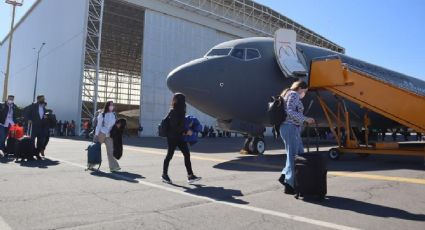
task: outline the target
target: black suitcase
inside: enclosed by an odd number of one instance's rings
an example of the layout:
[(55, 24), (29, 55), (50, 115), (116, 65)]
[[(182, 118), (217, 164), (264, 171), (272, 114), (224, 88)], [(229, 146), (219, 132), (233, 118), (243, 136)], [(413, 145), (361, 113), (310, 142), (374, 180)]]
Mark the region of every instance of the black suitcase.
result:
[(15, 155), (15, 149), (16, 143), (16, 139), (14, 138), (9, 137), (7, 140), (6, 145), (6, 153), (10, 155)]
[(16, 141), (15, 148), (15, 156), (17, 160), (19, 158), (24, 159), (31, 159), (34, 157), (35, 153), (35, 148), (34, 141), (31, 137), (32, 129), (32, 125), (28, 125), (27, 134), (23, 137), (21, 139), (17, 139)]
[(296, 155), (295, 158), (295, 198), (304, 197), (313, 197), (318, 200), (322, 200), (325, 198), (327, 191), (327, 173), (326, 158), (322, 154), (318, 153), (304, 153), (306, 154)]
[(101, 149), (101, 144), (98, 142), (92, 142), (87, 148), (87, 154), (88, 166), (87, 170), (89, 170), (93, 169), (94, 165), (98, 165), (98, 169), (100, 168), (102, 160)]

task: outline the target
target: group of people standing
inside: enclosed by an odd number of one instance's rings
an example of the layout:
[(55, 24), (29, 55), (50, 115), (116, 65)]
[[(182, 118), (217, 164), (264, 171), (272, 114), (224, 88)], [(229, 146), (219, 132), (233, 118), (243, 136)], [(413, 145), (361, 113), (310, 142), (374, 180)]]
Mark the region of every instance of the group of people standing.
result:
[(75, 136), (76, 134), (75, 129), (76, 131), (76, 124), (74, 120), (70, 121), (63, 121), (59, 120), (56, 125), (56, 126), (54, 130), (57, 136)]
[(15, 138), (20, 139), (24, 137), (23, 133), (18, 135), (10, 133), (10, 131), (25, 130), (27, 135), (32, 139), (32, 143), (35, 143), (34, 152), (27, 157), (27, 160), (33, 160), (34, 155), (40, 161), (45, 155), (45, 150), (48, 144), (50, 136), (50, 132), (49, 131), (56, 122), (52, 110), (47, 109), (47, 104), (43, 95), (37, 96), (37, 101), (24, 108), (22, 112), (14, 103), (15, 96), (9, 94), (7, 101), (1, 104), (0, 105), (0, 149), (4, 155), (11, 151), (11, 146), (6, 146), (6, 138)]

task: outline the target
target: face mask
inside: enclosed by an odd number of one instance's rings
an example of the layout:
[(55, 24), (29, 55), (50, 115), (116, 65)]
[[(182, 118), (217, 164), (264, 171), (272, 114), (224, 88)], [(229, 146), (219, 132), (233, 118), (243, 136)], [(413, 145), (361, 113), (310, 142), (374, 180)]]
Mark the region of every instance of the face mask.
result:
[(112, 106), (109, 106), (109, 110), (111, 113), (114, 109), (114, 106), (110, 105)]
[(8, 100), (7, 103), (9, 104), (13, 104), (13, 100)]

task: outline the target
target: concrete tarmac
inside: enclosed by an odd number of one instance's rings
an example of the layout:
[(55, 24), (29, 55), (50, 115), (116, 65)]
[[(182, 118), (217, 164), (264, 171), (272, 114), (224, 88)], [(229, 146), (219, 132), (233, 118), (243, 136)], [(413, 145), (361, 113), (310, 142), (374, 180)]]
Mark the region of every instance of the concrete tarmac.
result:
[[(285, 152), (281, 143), (267, 139), (267, 150), (264, 156), (239, 155), (244, 140), (240, 138), (226, 138), (204, 139), (191, 148), (194, 173), (204, 179), (193, 185), (188, 185), (182, 154), (178, 151), (171, 162), (169, 174), (174, 184), (163, 184), (160, 179), (166, 146), (165, 140), (158, 138), (127, 138), (125, 142), (123, 158), (119, 162), (123, 171), (116, 173), (109, 173), (106, 150), (103, 145), (103, 162), (99, 172), (85, 171), (87, 157), (85, 149), (89, 142), (85, 140), (52, 138), (43, 161), (16, 163), (11, 159), (1, 159), (0, 168), (0, 230), (17, 229), (179, 229), (317, 229), (416, 229), (425, 230), (425, 172), (424, 159), (417, 157), (393, 156), (371, 156), (363, 159), (356, 155), (343, 155), (339, 161), (328, 161), (328, 193), (325, 201), (296, 200), (293, 196), (284, 194), (283, 188), (277, 180), (284, 163)], [(325, 151), (331, 147), (321, 146), (320, 150)]]

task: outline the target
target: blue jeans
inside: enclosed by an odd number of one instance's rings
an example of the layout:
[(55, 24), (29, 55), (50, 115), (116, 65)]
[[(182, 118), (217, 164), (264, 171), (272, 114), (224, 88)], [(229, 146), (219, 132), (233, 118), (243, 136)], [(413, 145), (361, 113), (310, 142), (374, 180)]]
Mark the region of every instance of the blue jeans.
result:
[(5, 146), (5, 142), (7, 137), (8, 131), (8, 127), (3, 127), (5, 126), (0, 125), (0, 150), (4, 151), (6, 150)]
[(301, 127), (291, 124), (283, 123), (280, 128), (281, 137), (284, 142), (287, 156), (286, 159), (286, 164), (282, 172), (285, 176), (285, 183), (289, 184), (290, 186), (294, 187), (294, 168), (295, 164), (294, 163), (295, 155), (304, 153), (304, 148), (302, 143), (301, 134)]

